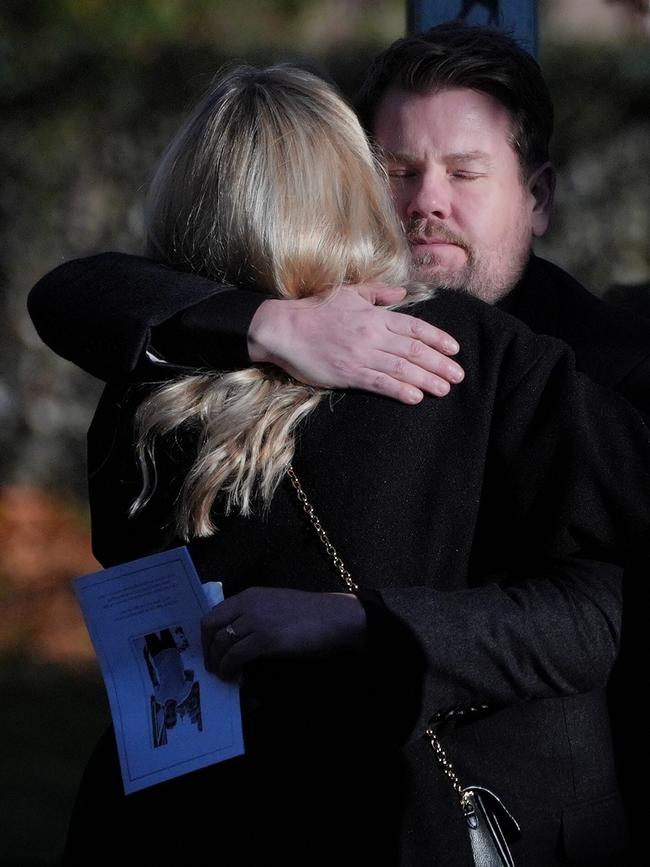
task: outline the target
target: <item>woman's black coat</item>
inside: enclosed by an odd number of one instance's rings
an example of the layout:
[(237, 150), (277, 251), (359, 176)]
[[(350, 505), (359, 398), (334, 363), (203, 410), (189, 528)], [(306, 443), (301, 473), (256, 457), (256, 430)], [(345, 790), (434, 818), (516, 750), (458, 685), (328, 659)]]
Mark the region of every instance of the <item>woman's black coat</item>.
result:
[[(137, 831), (142, 852), (170, 851), (196, 852), (213, 843), (227, 863), (302, 863), (456, 865), (471, 864), (461, 812), (422, 732), (430, 718), (445, 719), (441, 735), (462, 781), (494, 789), (519, 820), (524, 836), (512, 846), (518, 865), (620, 864), (625, 831), (612, 752), (604, 686), (616, 657), (620, 628), (620, 563), (645, 556), (650, 512), (650, 436), (640, 417), (621, 399), (576, 374), (570, 350), (551, 339), (538, 337), (509, 316), (463, 296), (442, 294), (416, 311), (458, 338), (467, 379), (444, 400), (426, 399), (415, 408), (363, 393), (338, 394), (320, 407), (299, 430), (295, 466), (307, 493), (362, 593), (368, 616), (371, 650), (367, 655), (301, 663), (262, 662), (252, 667), (243, 689), (248, 756), (126, 798), (121, 797), (112, 745), (107, 741), (92, 761), (79, 801), (68, 852), (70, 864), (99, 832), (96, 819), (117, 830), (109, 842), (122, 847), (124, 834)], [(141, 517), (127, 522), (124, 512), (138, 484), (130, 452), (132, 407), (139, 392), (108, 387), (89, 434), (94, 551), (106, 566), (175, 543), (168, 521), (184, 460), (171, 445), (161, 463), (160, 495)], [(222, 580), (227, 594), (258, 584), (325, 591), (342, 589), (288, 483), (280, 486), (267, 517), (218, 519), (219, 534), (189, 546), (202, 577)], [(98, 789), (108, 801), (101, 815), (89, 808)], [(158, 837), (147, 829), (175, 824), (184, 831)]]

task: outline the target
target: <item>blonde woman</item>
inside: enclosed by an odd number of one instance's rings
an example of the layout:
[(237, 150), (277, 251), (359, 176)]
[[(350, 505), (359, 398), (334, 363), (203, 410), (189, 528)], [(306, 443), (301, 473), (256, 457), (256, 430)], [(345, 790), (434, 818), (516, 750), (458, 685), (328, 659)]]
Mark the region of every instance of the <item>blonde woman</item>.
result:
[[(191, 859), (205, 864), (473, 864), (465, 817), (424, 733), (431, 719), (458, 718), (462, 724), (445, 727), (443, 742), (463, 781), (494, 789), (520, 821), (524, 837), (510, 842), (516, 859), (547, 867), (558, 862), (563, 806), (606, 797), (612, 852), (624, 838), (608, 735), (604, 686), (617, 653), (622, 588), (616, 562), (645, 545), (650, 507), (648, 431), (632, 409), (577, 376), (568, 349), (471, 298), (409, 283), (409, 257), (382, 174), (352, 111), (325, 82), (300, 69), (238, 67), (221, 76), (166, 151), (152, 183), (148, 215), (149, 251), (173, 266), (271, 294), (323, 303), (342, 285), (374, 281), (408, 286), (410, 312), (459, 336), (467, 380), (442, 402), (428, 397), (415, 408), (363, 393), (331, 393), (301, 384), (271, 365), (217, 373), (161, 369), (162, 384), (109, 386), (89, 432), (94, 551), (107, 565), (187, 540), (202, 577), (222, 580), (227, 598), (202, 624), (208, 665), (223, 678), (242, 676), (246, 756), (124, 798), (111, 734), (98, 746), (84, 778), (69, 836), (65, 863), (92, 863), (89, 858)], [(303, 507), (306, 497), (340, 558), (338, 565)]]

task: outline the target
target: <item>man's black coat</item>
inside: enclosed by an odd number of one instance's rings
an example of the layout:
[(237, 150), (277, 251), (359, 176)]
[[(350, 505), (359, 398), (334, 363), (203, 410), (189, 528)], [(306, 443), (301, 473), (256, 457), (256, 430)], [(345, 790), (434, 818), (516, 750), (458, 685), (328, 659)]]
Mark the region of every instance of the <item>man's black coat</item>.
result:
[[(106, 382), (127, 377), (144, 362), (146, 350), (152, 348), (175, 362), (221, 368), (248, 365), (246, 336), (253, 315), (266, 296), (221, 285), (193, 274), (183, 273), (142, 258), (112, 252), (65, 263), (43, 277), (32, 290), (27, 304), (40, 336), (54, 351)], [(598, 299), (557, 266), (533, 256), (519, 285), (498, 305), (528, 325), (535, 332), (564, 340), (575, 352), (578, 369), (600, 384), (616, 389), (643, 411), (650, 414), (650, 321)]]
[[(397, 538), (401, 540), (397, 582), (404, 589), (428, 574), (437, 590), (472, 589), (463, 595), (436, 596), (435, 604), (416, 601), (407, 589), (381, 590), (382, 576), (371, 580), (391, 614), (418, 636), (434, 676), (428, 677), (415, 731), (421, 731), (428, 715), (486, 703), (490, 710), (484, 718), (461, 724), (446, 736), (464, 778), (487, 785), (504, 797), (523, 824), (522, 863), (545, 865), (556, 863), (619, 864), (624, 825), (617, 785), (604, 687), (614, 659), (620, 626), (620, 578), (610, 564), (584, 561), (584, 550), (558, 549), (540, 560), (539, 542), (564, 509), (555, 484), (580, 467), (580, 455), (549, 464), (538, 448), (546, 432), (552, 441), (557, 420), (537, 406), (539, 383), (531, 376), (528, 402), (538, 415), (529, 427), (535, 442), (530, 463), (491, 462), (483, 493), (466, 489), (470, 468), (450, 480), (439, 473), (424, 481), (428, 493), (421, 502), (412, 488), (417, 449), (398, 448), (407, 430), (413, 443), (426, 437), (426, 431), (410, 429), (410, 409), (385, 402), (391, 421), (383, 436), (375, 420), (366, 433), (355, 428), (355, 440), (366, 435), (364, 454), (380, 439), (383, 459), (340, 498), (341, 525), (331, 520), (333, 538), (347, 551), (362, 543), (374, 557)], [(97, 317), (97, 267), (109, 289), (104, 300), (103, 340), (90, 350), (43, 333), (57, 350), (101, 375), (131, 372), (153, 338), (156, 351), (187, 363), (225, 364), (224, 351), (245, 363), (243, 339), (250, 317), (263, 298), (227, 290), (218, 293), (212, 283), (186, 275), (180, 281), (194, 288), (183, 295), (176, 287), (179, 276), (142, 261), (105, 257), (86, 263), (71, 263), (82, 283), (94, 282), (93, 318)], [(514, 314), (576, 343), (579, 366), (646, 407), (650, 326), (602, 304), (552, 265), (534, 259), (523, 282), (506, 302)], [(428, 771), (414, 776), (416, 786), (425, 787), (412, 800), (403, 849), (419, 864), (424, 856), (449, 865), (464, 863), (452, 833), (426, 852), (417, 828), (448, 827), (444, 786), (421, 739), (411, 748), (422, 752), (413, 765)], [(392, 502), (412, 503), (371, 530), (346, 539), (350, 526), (343, 516), (368, 507), (355, 491), (376, 491), (382, 468), (390, 465), (390, 445), (397, 447), (396, 473), (388, 480)], [(124, 538), (124, 547), (115, 546), (115, 503), (100, 494), (95, 482), (95, 546), (101, 559), (122, 559), (146, 551), (146, 525), (135, 526)], [(480, 406), (480, 390), (498, 351), (500, 317), (482, 313), (493, 323), (483, 358), (461, 358), (469, 373), (462, 393)], [(536, 500), (537, 522), (521, 511), (520, 492), (538, 489), (540, 471), (549, 473), (549, 496)], [(459, 554), (445, 563), (435, 559), (435, 517), (442, 538), (456, 534)], [(52, 287), (42, 283), (33, 291), (31, 311), (42, 332), (45, 306), (53, 299)], [(113, 291), (124, 279), (123, 268), (138, 274), (135, 304), (124, 304), (125, 290)], [(381, 624), (381, 606), (366, 598), (371, 623), (384, 638), (393, 625)], [(150, 303), (163, 274), (172, 287), (154, 313)], [(607, 429), (607, 411), (626, 413), (623, 405), (604, 403), (602, 416), (589, 422)], [(436, 322), (463, 340), (464, 324), (453, 317)], [(449, 420), (445, 441), (452, 450), (461, 418)], [(223, 551), (203, 564), (210, 573), (229, 561)], [(307, 483), (315, 488), (319, 474), (309, 461), (304, 467)], [(213, 327), (216, 320), (226, 326), (227, 337), (218, 344)], [(481, 453), (480, 433), (472, 428), (472, 454)], [(612, 559), (591, 547), (591, 561)], [(325, 515), (335, 514), (337, 504), (325, 501)], [(180, 350), (189, 333), (194, 335), (190, 350)], [(482, 586), (492, 572), (502, 583)], [(634, 498), (635, 483), (619, 481)], [(122, 333), (114, 327), (121, 315), (127, 327)], [(362, 555), (351, 570), (365, 572)], [(507, 426), (508, 403), (498, 405)], [(399, 442), (391, 443), (390, 430), (400, 430)], [(604, 365), (596, 341), (611, 358)], [(519, 491), (511, 504), (500, 494)], [(407, 479), (408, 487), (395, 497), (395, 489)], [(404, 674), (397, 667), (391, 677), (397, 683)], [(593, 502), (580, 507), (593, 517)], [(321, 451), (319, 464), (331, 459), (327, 451)], [(471, 545), (465, 534), (470, 526), (475, 534)], [(607, 519), (600, 538), (607, 540)], [(344, 467), (346, 449), (337, 457)], [(193, 552), (201, 562), (201, 545)]]

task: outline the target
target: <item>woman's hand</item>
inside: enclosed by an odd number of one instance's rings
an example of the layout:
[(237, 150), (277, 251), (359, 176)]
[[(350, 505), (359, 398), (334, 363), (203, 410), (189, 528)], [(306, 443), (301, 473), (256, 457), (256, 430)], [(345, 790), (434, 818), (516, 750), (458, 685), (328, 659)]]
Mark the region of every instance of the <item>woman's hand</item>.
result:
[(214, 607), (201, 621), (203, 650), (207, 668), (225, 679), (235, 677), (246, 664), (260, 658), (279, 658), (320, 657), (339, 650), (364, 648), (366, 634), (366, 620), (364, 608), (356, 596), (346, 593), (320, 593), (278, 588), (253, 587), (245, 590)]

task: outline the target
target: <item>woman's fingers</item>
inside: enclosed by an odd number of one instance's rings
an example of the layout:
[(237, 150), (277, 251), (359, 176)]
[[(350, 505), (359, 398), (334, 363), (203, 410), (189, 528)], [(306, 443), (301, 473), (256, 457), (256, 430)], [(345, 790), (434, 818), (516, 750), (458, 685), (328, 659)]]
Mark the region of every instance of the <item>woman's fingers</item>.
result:
[(215, 630), (211, 630), (204, 635), (203, 646), (205, 663), (208, 670), (218, 673), (222, 660), (236, 643), (247, 637), (248, 633), (245, 632), (242, 626), (242, 618)]
[(203, 655), (207, 667), (211, 670), (212, 649), (216, 636), (220, 637), (218, 643), (225, 645), (227, 641), (232, 641), (232, 635), (228, 628), (236, 632), (235, 624), (242, 616), (239, 594), (225, 600), (214, 607), (201, 618), (201, 636)]
[(260, 657), (290, 658), (316, 656), (330, 653), (338, 649), (359, 649), (364, 645), (366, 630), (365, 610), (356, 596), (346, 593), (320, 593), (281, 588), (265, 588), (256, 587), (247, 589), (218, 605), (202, 618), (202, 641), (206, 668), (223, 676), (232, 677), (248, 662)]
[(260, 656), (259, 640), (252, 634), (231, 644), (221, 658), (215, 672), (223, 679), (231, 679), (237, 676), (246, 664), (255, 660)]

